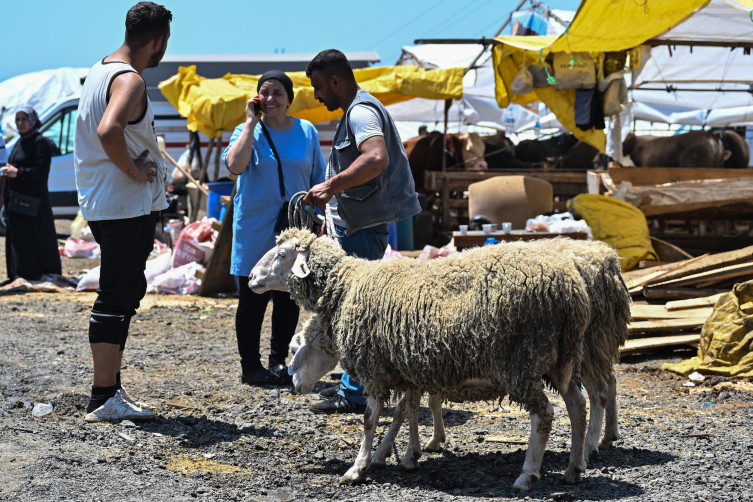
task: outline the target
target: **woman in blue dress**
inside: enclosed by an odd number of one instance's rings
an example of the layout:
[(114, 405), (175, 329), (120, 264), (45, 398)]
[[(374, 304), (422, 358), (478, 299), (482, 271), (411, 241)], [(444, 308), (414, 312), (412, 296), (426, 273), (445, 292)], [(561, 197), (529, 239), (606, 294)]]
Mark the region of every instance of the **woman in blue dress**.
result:
[[(275, 245), (276, 233), (274, 229), (282, 204), (298, 192), (308, 190), (325, 179), (325, 162), (320, 146), (317, 131), (311, 123), (288, 116), (287, 111), (294, 97), (292, 81), (282, 71), (269, 71), (260, 78), (257, 90), (259, 94), (248, 101), (246, 109), (246, 122), (236, 128), (222, 157), (230, 172), (238, 175), (234, 207), (233, 247), (230, 273), (235, 276), (240, 295), (236, 318), (236, 333), (242, 369), (241, 382), (251, 385), (285, 385), (291, 382), (285, 363), (290, 341), (295, 332), (299, 315), (298, 307), (286, 292), (272, 291), (259, 295), (248, 289), (248, 277), (253, 267), (264, 254)], [(261, 364), (260, 336), (266, 308), (271, 298), (273, 303), (271, 345), (267, 369)], [(281, 198), (277, 159), (263, 129), (265, 127), (281, 161), (285, 196)]]

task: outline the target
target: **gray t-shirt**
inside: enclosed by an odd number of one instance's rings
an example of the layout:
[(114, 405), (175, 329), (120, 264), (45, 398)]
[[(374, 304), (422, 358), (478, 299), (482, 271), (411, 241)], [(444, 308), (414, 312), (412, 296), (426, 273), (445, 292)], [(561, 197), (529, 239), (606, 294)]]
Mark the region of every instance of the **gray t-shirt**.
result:
[[(348, 124), (353, 132), (358, 148), (367, 139), (376, 136), (384, 136), (382, 121), (379, 116), (371, 106), (360, 104), (353, 107), (348, 117)], [(339, 216), (337, 209), (337, 200), (334, 196), (329, 203), (333, 222), (340, 227), (347, 228), (347, 224)], [(328, 165), (327, 174), (327, 179), (331, 178), (331, 173)], [(364, 91), (359, 89), (359, 93)]]

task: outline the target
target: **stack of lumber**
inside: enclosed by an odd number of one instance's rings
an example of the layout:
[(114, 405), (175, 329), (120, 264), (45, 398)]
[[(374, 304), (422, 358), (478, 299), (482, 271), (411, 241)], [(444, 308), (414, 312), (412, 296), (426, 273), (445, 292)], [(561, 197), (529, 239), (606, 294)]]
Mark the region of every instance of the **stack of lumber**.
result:
[(703, 324), (713, 311), (713, 306), (721, 295), (731, 290), (734, 284), (753, 279), (753, 246), (741, 249), (712, 255), (705, 255), (677, 262), (625, 273), (623, 277), (632, 296), (642, 296), (649, 301), (659, 300), (668, 301), (664, 304), (634, 304), (631, 308), (633, 320), (629, 327), (630, 339), (621, 350), (622, 354), (675, 345), (697, 344)]

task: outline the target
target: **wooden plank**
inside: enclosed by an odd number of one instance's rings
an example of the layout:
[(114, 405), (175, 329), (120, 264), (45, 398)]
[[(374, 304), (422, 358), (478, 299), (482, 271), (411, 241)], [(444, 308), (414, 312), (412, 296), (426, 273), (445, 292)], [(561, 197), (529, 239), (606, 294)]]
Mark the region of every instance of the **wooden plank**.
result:
[(696, 298), (685, 300), (670, 301), (665, 304), (665, 309), (669, 311), (679, 311), (687, 309), (693, 309), (703, 307), (713, 307), (718, 299), (726, 293), (720, 293), (718, 294), (706, 297)]
[(673, 273), (668, 274), (663, 278), (665, 282), (695, 274), (701, 273), (719, 268), (753, 261), (753, 245), (745, 248), (727, 252), (710, 255), (694, 263), (693, 265)]
[(705, 288), (701, 289), (695, 288), (680, 288), (661, 286), (644, 286), (643, 291), (643, 296), (649, 299), (674, 300), (679, 300), (692, 299), (701, 297), (705, 297), (728, 292), (730, 289), (717, 289)]
[(693, 256), (676, 246), (670, 243), (655, 237), (651, 237), (652, 246), (656, 252), (661, 261), (668, 262), (677, 262), (693, 258)]
[(230, 266), (232, 250), (233, 220), (234, 206), (232, 197), (226, 210), (218, 236), (214, 245), (214, 250), (206, 269), (199, 292), (199, 296), (209, 296), (217, 293), (226, 292), (233, 292), (237, 291), (234, 279), (230, 272)]
[(656, 185), (683, 181), (738, 178), (753, 178), (753, 169), (696, 168), (685, 168), (623, 167), (621, 168), (609, 168), (608, 172), (613, 182), (618, 187), (622, 181), (627, 181), (636, 186)]
[(447, 180), (449, 185), (454, 187), (453, 181), (460, 181), (457, 187), (462, 187), (468, 184), (500, 176), (525, 176), (538, 178), (549, 182), (553, 184), (558, 183), (565, 183), (582, 184), (584, 193), (586, 190), (587, 176), (585, 172), (566, 172), (540, 171), (509, 171), (488, 170), (484, 171), (433, 171), (429, 173), (429, 184), (428, 188), (432, 190), (441, 190)]
[(748, 198), (742, 198), (719, 201), (709, 201), (690, 203), (659, 205), (650, 205), (640, 206), (639, 208), (647, 218), (657, 218), (655, 217), (694, 219), (698, 218), (703, 219), (714, 219), (710, 216), (735, 216), (739, 219), (746, 219), (753, 214), (753, 202)]
[(504, 234), (500, 232), (496, 232), (491, 234), (485, 234), (481, 231), (469, 231), (467, 235), (461, 235), (458, 231), (453, 232), (454, 244), (459, 250), (471, 247), (479, 246), (484, 244), (488, 238), (492, 237), (502, 242), (527, 241), (556, 238), (557, 237), (567, 237), (576, 240), (587, 240), (589, 236), (584, 232), (580, 232), (563, 234), (544, 232), (536, 232), (514, 231), (510, 234)]
[(654, 274), (658, 272), (661, 272), (669, 270), (676, 266), (676, 262), (671, 262), (673, 263), (664, 264), (653, 267), (629, 271), (630, 272), (623, 272), (622, 276), (626, 283), (645, 276), (650, 274)]
[(658, 278), (650, 282), (667, 286), (676, 287), (680, 287), (698, 284), (701, 288), (705, 284), (712, 284), (726, 279), (748, 275), (753, 273), (753, 263), (741, 263), (690, 275), (670, 281), (666, 280), (666, 275), (662, 280)]
[(680, 319), (708, 317), (713, 312), (713, 308), (709, 307), (686, 309), (682, 310), (668, 311), (664, 305), (641, 305), (633, 304), (631, 307), (631, 314), (634, 321), (642, 320), (663, 319)]
[(709, 287), (720, 288), (728, 288), (730, 289), (736, 284), (753, 280), (753, 272), (746, 274), (737, 274), (720, 278), (712, 279), (695, 284), (695, 288), (705, 288)]
[(661, 282), (663, 278), (670, 274), (689, 267), (694, 263), (699, 261), (709, 255), (702, 255), (704, 256), (694, 258), (673, 264), (669, 269), (662, 271), (658, 271), (646, 275), (636, 279), (632, 279), (625, 283), (629, 290), (633, 290), (636, 288), (649, 284)]
[(708, 316), (701, 317), (678, 319), (639, 321), (631, 322), (628, 326), (628, 330), (629, 334), (642, 333), (649, 332), (654, 333), (678, 331), (699, 328), (704, 324)]
[(223, 204), (227, 206), (229, 204), (231, 197), (229, 196), (221, 196), (220, 199), (221, 204)]
[(620, 348), (620, 354), (622, 354), (663, 347), (696, 343), (700, 341), (700, 334), (686, 334), (673, 336), (646, 338), (642, 339), (628, 340), (624, 346)]

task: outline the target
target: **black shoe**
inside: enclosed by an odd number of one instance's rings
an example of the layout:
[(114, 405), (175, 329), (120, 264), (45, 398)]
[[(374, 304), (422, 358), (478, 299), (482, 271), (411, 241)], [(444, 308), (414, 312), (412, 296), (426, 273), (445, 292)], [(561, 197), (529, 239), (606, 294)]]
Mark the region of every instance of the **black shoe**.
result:
[(319, 397), (325, 399), (334, 397), (338, 393), (339, 389), (339, 385), (335, 385), (335, 386), (328, 387), (319, 392)]
[(292, 385), (293, 381), (293, 377), (288, 372), (288, 367), (283, 364), (278, 364), (268, 368), (270, 372), (274, 373), (276, 375), (282, 380), (284, 385)]
[(280, 386), (285, 385), (283, 380), (276, 374), (264, 368), (255, 372), (250, 375), (241, 374), (241, 383), (252, 386)]
[(310, 411), (316, 414), (354, 413), (364, 413), (366, 409), (366, 404), (357, 404), (338, 394), (331, 399), (324, 400), (310, 407)]

